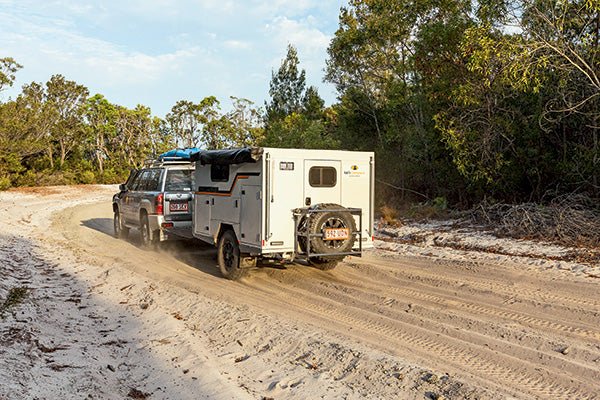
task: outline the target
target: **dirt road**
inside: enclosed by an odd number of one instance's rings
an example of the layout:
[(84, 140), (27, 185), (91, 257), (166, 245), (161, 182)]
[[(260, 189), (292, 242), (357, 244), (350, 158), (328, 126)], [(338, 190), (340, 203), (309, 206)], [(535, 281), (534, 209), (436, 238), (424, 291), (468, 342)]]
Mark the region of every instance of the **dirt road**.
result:
[(351, 258), (328, 273), (298, 264), (282, 269), (267, 267), (255, 270), (238, 283), (221, 278), (215, 265), (215, 249), (193, 242), (169, 244), (158, 251), (140, 250), (135, 230), (127, 241), (113, 238), (110, 201), (97, 202), (56, 211), (49, 229), (53, 237), (42, 240), (75, 255), (76, 260), (97, 268), (97, 285), (113, 280), (101, 289), (128, 304), (148, 301), (156, 310), (158, 321), (171, 315), (182, 321), (181, 332), (199, 332), (214, 367), (253, 397), (398, 398), (515, 398), (590, 399), (600, 398), (600, 279), (576, 276), (568, 272), (508, 263), (494, 263), (474, 255), (471, 262), (436, 259), (432, 257), (408, 257), (376, 249), (362, 258)]

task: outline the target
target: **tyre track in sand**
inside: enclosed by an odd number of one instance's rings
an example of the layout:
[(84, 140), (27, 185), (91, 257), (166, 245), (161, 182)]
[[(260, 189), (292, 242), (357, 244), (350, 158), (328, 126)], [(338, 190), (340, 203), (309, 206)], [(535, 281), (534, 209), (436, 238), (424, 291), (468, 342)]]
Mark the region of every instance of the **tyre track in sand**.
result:
[[(435, 286), (435, 294), (431, 294), (432, 287), (428, 287), (418, 282), (403, 281), (395, 282), (397, 286), (390, 284), (389, 279), (384, 282), (367, 278), (362, 275), (349, 273), (344, 280), (348, 284), (370, 290), (374, 293), (391, 293), (403, 299), (411, 299), (424, 301), (441, 306), (445, 309), (451, 309), (455, 312), (463, 311), (470, 315), (477, 314), (488, 317), (490, 322), (495, 321), (518, 321), (527, 326), (545, 328), (576, 337), (580, 336), (600, 340), (600, 331), (593, 328), (599, 326), (592, 323), (583, 322), (579, 317), (573, 320), (563, 319), (564, 312), (559, 316), (546, 307), (547, 315), (552, 316), (552, 321), (545, 318), (539, 318), (530, 314), (529, 306), (526, 311), (516, 312), (507, 309), (506, 304), (502, 307), (495, 305), (499, 303), (490, 303), (483, 293), (476, 294), (468, 293), (462, 293), (461, 299), (468, 299), (472, 302), (464, 302), (456, 301), (457, 295), (456, 288), (446, 285)], [(523, 296), (524, 292), (515, 287), (511, 300), (515, 301), (526, 300)], [(578, 311), (586, 312), (579, 307)], [(410, 284), (412, 289), (405, 287)]]
[[(231, 283), (219, 277), (213, 257), (215, 251), (207, 247), (196, 248), (194, 244), (173, 247), (174, 252), (145, 252), (135, 247), (135, 240), (121, 241), (111, 237), (110, 204), (104, 203), (67, 210), (56, 217), (53, 229), (62, 232), (63, 244), (81, 255), (106, 264), (118, 263), (143, 275), (240, 305), (246, 305), (267, 313), (271, 312), (330, 331), (339, 336), (361, 341), (395, 356), (434, 370), (446, 372), (483, 387), (494, 387), (500, 392), (520, 398), (595, 399), (600, 391), (600, 321), (599, 282), (590, 278), (584, 279), (556, 270), (532, 271), (530, 267), (520, 269), (518, 265), (501, 265), (479, 261), (475, 263), (384, 255), (374, 252), (361, 259), (350, 259), (331, 272), (323, 272), (298, 264), (283, 270), (264, 268), (256, 270), (239, 283)], [(563, 353), (557, 346), (569, 347), (570, 351)]]
[[(518, 349), (506, 348), (500, 354), (495, 345), (489, 343), (498, 342), (491, 337), (486, 337), (461, 329), (467, 335), (455, 335), (439, 333), (440, 322), (433, 321), (425, 322), (422, 316), (399, 319), (390, 316), (382, 315), (375, 310), (365, 309), (351, 304), (353, 297), (332, 299), (332, 293), (320, 293), (287, 285), (279, 285), (269, 280), (261, 280), (257, 288), (269, 287), (273, 299), (282, 299), (305, 315), (310, 314), (315, 318), (321, 318), (325, 315), (331, 329), (335, 328), (332, 322), (341, 323), (342, 329), (335, 329), (343, 333), (345, 327), (347, 334), (363, 341), (369, 341), (371, 345), (386, 349), (404, 357), (409, 354), (413, 357), (418, 356), (421, 363), (434, 357), (436, 363), (442, 363), (447, 370), (449, 364), (456, 368), (451, 372), (456, 373), (468, 367), (473, 378), (480, 380), (482, 376), (489, 379), (481, 383), (489, 386), (492, 382), (509, 387), (515, 387), (532, 395), (558, 399), (593, 398), (595, 391), (593, 386), (585, 384), (585, 380), (594, 380), (598, 375), (579, 363), (564, 363), (546, 354), (547, 360), (553, 361), (548, 368), (537, 362), (538, 356), (543, 353), (514, 344)], [(452, 332), (453, 327), (447, 326), (440, 331)], [(553, 376), (553, 370), (562, 372), (562, 376)], [(574, 385), (579, 387), (568, 389), (565, 385)]]

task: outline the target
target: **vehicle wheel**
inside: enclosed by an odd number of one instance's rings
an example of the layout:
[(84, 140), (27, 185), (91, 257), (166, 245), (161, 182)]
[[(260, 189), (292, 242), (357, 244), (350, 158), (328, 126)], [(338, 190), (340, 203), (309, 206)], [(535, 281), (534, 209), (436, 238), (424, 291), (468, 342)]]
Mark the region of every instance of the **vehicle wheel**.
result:
[(146, 248), (151, 248), (156, 246), (157, 242), (157, 233), (150, 230), (148, 217), (145, 213), (141, 218), (140, 223), (140, 233), (142, 246)]
[(221, 236), (218, 243), (218, 255), (217, 253), (218, 264), (221, 272), (224, 277), (231, 280), (236, 280), (245, 275), (246, 270), (241, 268), (240, 267), (240, 253), (238, 241), (233, 231), (227, 230)]
[[(335, 211), (333, 212), (315, 213), (308, 224), (307, 229), (309, 234), (313, 234), (324, 235), (325, 229), (330, 229), (345, 228), (349, 229), (350, 233), (349, 238), (342, 240), (325, 240), (323, 236), (314, 236), (310, 238), (311, 253), (323, 254), (334, 253), (342, 253), (351, 252), (355, 239), (354, 231), (356, 231), (355, 222), (353, 216), (347, 211)], [(329, 209), (344, 210), (344, 207), (336, 204), (319, 204), (314, 207), (324, 209)]]
[(319, 269), (320, 270), (326, 271), (334, 269), (337, 265), (343, 258), (330, 259), (326, 259), (318, 257), (314, 257), (309, 259), (309, 264), (315, 268)]
[(119, 210), (115, 210), (113, 219), (114, 237), (124, 239), (128, 237), (129, 232), (129, 228), (125, 227), (122, 223), (122, 222)]

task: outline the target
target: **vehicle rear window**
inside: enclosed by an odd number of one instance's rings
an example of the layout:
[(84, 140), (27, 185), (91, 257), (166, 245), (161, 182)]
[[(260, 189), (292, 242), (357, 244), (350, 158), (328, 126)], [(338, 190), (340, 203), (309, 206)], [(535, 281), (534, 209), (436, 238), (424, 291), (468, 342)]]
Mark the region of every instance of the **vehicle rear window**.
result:
[(337, 182), (337, 172), (334, 167), (322, 166), (315, 166), (310, 168), (309, 173), (309, 182), (310, 186), (315, 187), (334, 187)]
[(193, 170), (168, 170), (166, 180), (165, 187), (165, 191), (191, 191), (193, 186)]

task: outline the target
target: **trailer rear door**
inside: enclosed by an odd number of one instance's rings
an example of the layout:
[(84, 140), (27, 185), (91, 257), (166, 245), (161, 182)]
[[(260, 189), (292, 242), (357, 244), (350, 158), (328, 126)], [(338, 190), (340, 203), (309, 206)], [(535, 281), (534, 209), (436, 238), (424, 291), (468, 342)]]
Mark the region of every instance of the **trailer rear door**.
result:
[(304, 205), (308, 206), (320, 203), (330, 203), (341, 204), (341, 162), (332, 160), (305, 160), (304, 165)]

